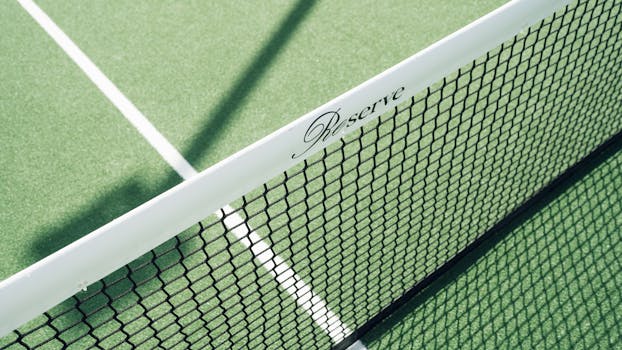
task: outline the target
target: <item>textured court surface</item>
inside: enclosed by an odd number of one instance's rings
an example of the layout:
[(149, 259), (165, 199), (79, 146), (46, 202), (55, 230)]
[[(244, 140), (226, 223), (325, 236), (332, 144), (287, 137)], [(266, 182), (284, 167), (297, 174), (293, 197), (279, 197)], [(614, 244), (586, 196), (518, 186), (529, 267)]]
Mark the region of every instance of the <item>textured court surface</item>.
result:
[[(461, 1), (423, 1), (416, 4), (396, 0), (379, 6), (374, 2), (342, 1), (338, 3), (305, 1), (250, 4), (243, 2), (208, 4), (200, 1), (151, 3), (145, 2), (97, 1), (87, 4), (77, 1), (41, 1), (37, 3), (199, 171), (246, 146), (504, 3), (500, 0), (488, 0), (466, 5)], [(0, 3), (1, 49), (0, 115), (3, 125), (0, 136), (3, 152), (0, 174), (0, 239), (0, 278), (5, 278), (181, 181), (132, 127), (15, 0)]]
[(622, 152), (619, 145), (616, 153), (608, 155), (595, 169), (566, 183), (565, 188), (554, 193), (515, 222), (514, 226), (470, 255), (467, 259), (379, 327), (363, 339), (369, 349), (474, 348), (617, 348), (622, 340), (622, 299), (619, 292), (622, 287), (622, 180)]
[[(362, 55), (351, 60), (350, 54), (340, 68), (348, 73), (327, 73), (329, 82), (317, 78), (317, 69), (299, 73), (300, 68), (309, 66), (304, 62), (318, 52), (313, 40), (337, 35), (336, 42), (346, 41), (354, 48), (352, 52), (366, 51), (356, 41), (365, 41), (365, 35), (375, 36), (384, 24), (375, 17), (378, 13), (367, 13), (375, 19), (371, 34), (324, 28), (315, 15), (337, 10), (310, 3), (292, 5), (291, 8), (281, 9), (283, 13), (277, 20), (273, 12), (261, 15), (255, 9), (236, 8), (239, 13), (253, 14), (258, 27), (239, 35), (246, 40), (254, 36), (265, 37), (245, 42), (255, 54), (245, 60), (236, 52), (244, 46), (224, 39), (221, 47), (211, 40), (206, 46), (215, 45), (222, 56), (214, 71), (197, 70), (198, 58), (214, 52), (196, 44), (204, 27), (178, 29), (179, 22), (171, 21), (171, 14), (180, 15), (181, 20), (195, 24), (206, 18), (198, 16), (202, 5), (196, 7), (175, 5), (120, 10), (107, 3), (90, 17), (77, 12), (82, 6), (70, 7), (70, 4), (41, 4), (199, 170), (294, 118), (285, 115), (295, 109), (295, 116), (322, 102), (320, 101), (298, 112), (296, 109), (330, 90), (352, 87), (346, 80), (357, 80), (364, 70), (383, 70), (385, 56), (397, 57), (396, 61), (408, 55), (400, 56), (401, 47), (392, 54), (390, 43), (378, 56), (383, 57), (372, 61)], [(279, 224), (278, 220), (265, 224), (252, 194), (235, 204), (251, 226), (272, 243), (276, 252), (291, 261), (294, 267), (306, 279), (321, 281), (320, 294), (347, 324), (360, 326), (359, 318), (376, 311), (340, 309), (340, 305), (353, 305), (357, 285), (351, 291), (331, 288), (331, 282), (357, 272), (357, 267), (346, 270), (328, 271), (339, 264), (321, 260), (323, 255), (313, 256), (305, 253), (312, 251), (314, 242), (323, 242), (327, 250), (340, 253), (332, 257), (347, 262), (348, 255), (365, 253), (373, 260), (366, 259), (367, 269), (362, 287), (381, 302), (392, 299), (392, 291), (369, 283), (402, 268), (394, 264), (382, 264), (385, 255), (408, 254), (397, 230), (391, 241), (381, 242), (387, 253), (375, 250), (374, 237), (349, 237), (339, 228), (339, 239), (330, 236), (330, 228), (342, 227), (349, 219), (340, 217), (335, 225), (329, 207), (348, 207), (347, 201), (331, 203), (325, 199), (332, 182), (355, 182), (357, 193), (361, 185), (365, 194), (365, 199), (354, 202), (353, 225), (362, 236), (367, 231), (356, 225), (373, 225), (379, 221), (385, 229), (392, 230), (394, 217), (399, 217), (399, 202), (403, 200), (400, 188), (404, 176), (392, 174), (376, 176), (375, 169), (394, 168), (397, 163), (413, 162), (415, 170), (419, 165), (418, 158), (434, 160), (433, 164), (420, 164), (422, 175), (413, 175), (415, 183), (425, 188), (435, 183), (432, 191), (420, 197), (433, 205), (422, 204), (422, 216), (432, 218), (419, 220), (432, 237), (446, 220), (435, 214), (447, 207), (459, 206), (456, 216), (496, 205), (500, 214), (507, 210), (504, 204), (486, 200), (491, 195), (486, 188), (504, 188), (484, 185), (481, 192), (478, 183), (499, 182), (505, 175), (525, 172), (531, 174), (495, 197), (522, 197), (522, 184), (543, 184), (558, 171), (555, 162), (561, 165), (577, 159), (570, 150), (576, 145), (563, 143), (563, 137), (553, 138), (539, 146), (535, 141), (538, 134), (546, 140), (548, 136), (544, 118), (542, 127), (521, 134), (521, 119), (513, 115), (529, 114), (537, 123), (542, 111), (554, 111), (572, 118), (567, 120), (568, 127), (554, 122), (562, 130), (559, 135), (570, 135), (583, 125), (577, 116), (588, 112), (607, 116), (590, 125), (595, 137), (576, 143), (589, 149), (602, 141), (599, 137), (608, 134), (607, 127), (619, 128), (615, 114), (620, 110), (612, 103), (594, 110), (591, 103), (577, 114), (571, 107), (553, 103), (564, 96), (564, 84), (574, 84), (587, 97), (594, 91), (605, 91), (584, 79), (583, 73), (567, 80), (535, 79), (536, 87), (524, 87), (525, 94), (530, 96), (554, 90), (563, 91), (542, 104), (510, 112), (509, 125), (490, 123), (478, 119), (477, 98), (458, 93), (458, 99), (468, 106), (476, 106), (460, 113), (484, 130), (473, 141), (475, 149), (471, 154), (468, 150), (471, 134), (448, 135), (462, 127), (451, 124), (449, 116), (458, 112), (439, 109), (431, 114), (417, 114), (418, 106), (414, 101), (414, 119), (399, 115), (394, 121), (380, 120), (378, 131), (365, 131), (350, 140), (357, 147), (368, 143), (387, 152), (368, 154), (374, 165), (354, 164), (357, 174), (354, 180), (345, 156), (348, 146), (345, 142), (335, 155), (344, 157), (339, 172), (331, 174), (328, 167), (316, 174), (313, 169), (303, 179), (276, 179), (271, 183), (277, 202), (281, 185), (286, 192), (288, 183), (296, 188), (296, 180), (304, 184), (305, 190), (319, 195), (299, 198), (301, 207), (290, 206), (290, 202), (273, 206), (274, 214), (303, 217), (302, 221), (284, 221), (290, 233), (290, 225), (298, 227), (293, 232), (303, 236), (290, 237), (281, 235), (271, 224)], [(575, 344), (613, 346), (620, 333), (616, 316), (621, 300), (608, 296), (620, 288), (615, 277), (620, 267), (619, 155), (609, 160), (543, 208), (542, 212), (527, 219), (493, 247), (481, 253), (473, 265), (453, 272), (454, 280), (441, 280), (414, 303), (364, 339), (370, 348), (444, 346), (463, 347), (532, 345), (570, 347)], [(98, 301), (96, 293), (91, 301), (88, 300), (80, 308), (89, 314), (89, 325), (110, 321), (98, 330), (104, 334), (95, 335), (83, 325), (64, 335), (67, 342), (86, 332), (91, 336), (73, 346), (92, 346), (95, 338), (101, 346), (111, 346), (129, 336), (132, 342), (149, 348), (152, 335), (164, 337), (170, 346), (183, 346), (178, 327), (182, 334), (206, 326), (217, 333), (227, 333), (231, 341), (244, 341), (248, 345), (280, 341), (283, 346), (308, 338), (329, 340), (319, 329), (306, 325), (309, 321), (265, 274), (254, 280), (245, 278), (257, 271), (250, 262), (254, 259), (215, 223), (213, 227), (209, 219), (201, 236), (194, 236), (191, 231), (157, 249), (132, 265), (138, 269), (147, 266), (139, 272), (131, 270), (116, 272), (118, 278), (131, 275), (131, 281), (141, 286), (128, 296), (123, 296), (126, 288), (122, 284), (106, 288), (105, 295), (111, 301)], [(91, 130), (95, 136), (78, 132), (69, 139), (73, 142), (82, 137), (91, 141), (117, 137), (117, 142), (103, 142), (108, 147), (126, 147), (117, 151), (128, 168), (134, 160), (146, 175), (129, 175), (111, 193), (98, 193), (98, 177), (88, 177), (93, 183), (86, 188), (97, 193), (98, 201), (88, 201), (79, 214), (54, 220), (61, 220), (51, 231), (53, 235), (35, 239), (41, 257), (62, 239), (69, 241), (80, 236), (86, 227), (92, 228), (180, 181), (120, 118), (110, 124), (115, 126), (114, 135), (108, 136), (103, 118), (113, 119), (116, 112), (94, 91), (90, 91), (94, 100), (98, 101), (111, 116), (92, 117), (94, 124), (78, 128), (76, 120), (68, 122), (68, 127)], [(473, 166), (483, 171), (466, 183), (452, 183), (444, 167), (453, 161), (444, 158), (442, 149), (436, 147), (435, 134), (439, 127), (448, 132), (443, 139), (458, 146), (464, 144), (466, 156), (474, 156)], [(202, 290), (198, 297), (214, 296), (224, 301), (200, 312), (210, 316), (209, 321), (166, 320), (167, 304), (185, 316), (192, 314), (194, 305), (185, 304), (188, 292), (196, 300), (196, 291), (187, 289), (187, 282)], [(125, 328), (121, 334), (115, 330), (116, 322), (123, 322), (116, 317), (108, 321), (104, 311), (97, 311), (102, 302), (116, 310), (125, 310), (122, 317), (133, 317), (143, 307), (162, 314), (164, 327), (139, 322)], [(261, 318), (244, 318), (239, 305), (261, 305), (261, 309), (271, 308), (291, 318), (280, 318), (280, 324), (264, 325)], [(227, 252), (223, 255), (209, 258), (205, 267), (210, 276), (227, 276), (231, 267), (239, 279), (206, 280), (199, 267), (195, 278), (187, 269), (200, 266), (208, 258), (192, 248), (211, 246), (209, 250)], [(92, 162), (110, 158), (109, 164), (89, 167), (89, 171), (101, 173), (111, 172), (122, 178), (127, 174), (110, 170), (115, 162), (112, 151), (99, 158), (103, 148), (95, 144), (89, 148), (77, 146), (81, 152), (95, 156)], [(388, 142), (401, 135), (403, 128), (420, 130), (417, 151), (397, 150), (403, 142)], [(451, 79), (438, 85), (425, 98), (426, 103), (442, 97), (445, 91), (459, 90), (463, 80), (456, 78), (455, 88)], [(529, 162), (530, 150), (544, 152), (557, 147), (570, 153), (545, 159), (538, 167)], [(214, 21), (220, 20), (222, 29), (235, 22), (236, 17), (223, 8), (209, 12), (214, 18), (205, 22), (215, 27)], [(20, 113), (25, 107), (34, 109), (30, 114), (63, 113), (28, 102), (22, 106), (12, 106), (13, 113)], [(374, 211), (375, 185), (397, 191), (381, 196), (380, 212)], [(206, 81), (217, 81), (228, 74), (234, 78), (216, 84), (230, 86), (228, 91), (215, 91), (211, 86), (202, 90)], [(421, 248), (448, 253), (457, 248), (449, 241)], [(58, 319), (58, 326), (75, 322), (83, 316), (71, 312)], [(539, 68), (520, 73), (512, 84), (538, 76)], [(158, 269), (183, 259), (183, 264), (167, 270), (157, 280), (152, 276)], [(32, 74), (33, 86), (46, 85), (37, 76), (51, 73), (48, 68)], [(464, 229), (477, 231), (488, 226), (486, 219), (478, 223), (467, 223)], [(490, 84), (492, 90), (486, 92), (494, 100), (504, 98), (495, 95), (496, 88), (503, 92), (504, 84)], [(473, 198), (452, 197), (457, 188), (466, 188)], [(504, 143), (521, 144), (528, 153), (516, 153)], [(82, 77), (83, 88), (76, 88), (76, 95), (89, 93), (89, 82)], [(487, 159), (487, 147), (499, 148), (501, 156)], [(234, 64), (243, 68), (235, 73), (223, 71), (231, 69), (231, 56), (242, 61)], [(504, 108), (520, 105), (521, 97), (510, 98)], [(538, 53), (538, 40), (525, 38), (525, 45), (533, 46)], [(513, 68), (511, 53), (498, 56)], [(184, 56), (184, 41), (196, 45)], [(324, 210), (316, 213), (311, 208), (324, 201)], [(471, 68), (470, 78), (479, 76), (477, 64)], [(58, 109), (78, 103), (70, 97)], [(102, 16), (116, 19), (114, 27), (103, 21)], [(44, 103), (45, 107), (63, 99), (57, 97), (45, 97), (52, 102)], [(175, 43), (156, 51), (152, 46), (164, 45), (162, 41)], [(337, 47), (327, 55), (331, 59), (343, 48)], [(59, 64), (71, 67), (71, 62), (63, 62), (62, 51), (59, 55)], [(54, 44), (48, 41), (44, 50), (54, 52)], [(31, 341), (46, 337), (46, 334), (32, 334)], [(565, 59), (556, 56), (554, 65), (563, 65)], [(158, 289), (160, 282), (168, 286), (161, 292), (152, 292)], [(599, 74), (586, 65), (585, 74)], [(45, 131), (60, 127), (55, 120)], [(502, 167), (507, 160), (519, 168)], [(142, 298), (138, 305), (132, 306), (135, 295)], [(478, 205), (459, 204), (468, 198)], [(297, 329), (315, 329), (313, 333), (301, 333)], [(209, 333), (202, 335), (213, 345), (214, 341)], [(497, 322), (504, 322), (504, 327), (490, 329)], [(251, 293), (246, 292), (255, 282), (258, 288)], [(314, 179), (316, 175), (322, 178), (313, 184), (307, 177)], [(482, 68), (482, 81), (486, 81), (486, 69)], [(287, 113), (279, 109), (292, 103)], [(391, 271), (382, 272), (382, 266), (391, 266)], [(349, 191), (347, 188), (339, 190), (340, 197)], [(309, 243), (300, 247), (287, 242)], [(438, 211), (426, 214), (426, 210), (434, 207)], [(293, 55), (306, 58), (298, 63)], [(590, 55), (577, 51), (578, 58)], [(400, 186), (394, 187), (391, 183), (399, 179)], [(54, 160), (50, 166), (63, 168)], [(261, 96), (271, 92), (271, 98), (264, 99)], [(396, 38), (416, 46), (406, 38)], [(492, 138), (506, 135), (500, 142)], [(435, 264), (432, 262), (421, 267), (425, 269)], [(145, 17), (145, 13), (155, 13), (154, 17)], [(52, 89), (56, 93), (64, 93), (63, 89)], [(77, 232), (67, 238), (66, 231)], [(23, 87), (19, 78), (16, 90)], [(323, 155), (330, 158), (334, 149)], [(445, 30), (456, 23), (444, 24)], [(37, 246), (26, 240), (25, 246)], [(516, 294), (516, 298), (498, 297)], [(603, 279), (600, 283), (591, 283), (595, 279)], [(547, 30), (558, 30), (551, 24)], [(211, 107), (200, 107), (196, 101)], [(112, 209), (101, 208), (111, 203)], [(274, 53), (283, 51), (283, 58)], [(41, 179), (30, 174), (35, 182)], [(353, 239), (355, 247), (346, 242)], [(318, 69), (326, 70), (321, 62)], [(80, 80), (79, 71), (73, 74)], [(47, 137), (36, 138), (37, 143)], [(478, 150), (481, 141), (485, 147)], [(78, 163), (83, 170), (85, 162)], [(594, 55), (599, 55), (597, 46)]]

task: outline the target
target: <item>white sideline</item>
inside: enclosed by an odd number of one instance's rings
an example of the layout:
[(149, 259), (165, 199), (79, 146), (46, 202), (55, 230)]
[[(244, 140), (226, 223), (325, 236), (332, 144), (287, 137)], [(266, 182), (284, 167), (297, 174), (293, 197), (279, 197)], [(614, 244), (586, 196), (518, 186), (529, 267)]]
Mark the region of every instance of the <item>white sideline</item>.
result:
[(31, 0), (17, 0), (20, 4), (81, 69), (86, 75), (125, 117), (144, 137), (161, 156), (184, 178), (189, 178), (197, 173), (192, 167), (181, 155), (134, 105), (101, 71), (83, 52), (51, 19), (43, 10)]
[[(81, 69), (87, 76), (162, 157), (185, 181), (199, 174), (177, 150), (154, 126), (116, 86), (53, 21), (46, 13), (31, 0), (17, 0), (20, 4)], [(312, 318), (321, 329), (323, 329), (336, 344), (352, 332), (340, 320), (327, 306), (325, 302), (278, 256), (244, 220), (231, 206), (227, 205), (214, 213), (222, 220), (224, 211), (226, 216), (224, 224), (246, 248), (250, 249), (254, 256), (277, 281), (281, 286)]]
[[(302, 278), (293, 271), (282, 258), (275, 254), (268, 244), (264, 242), (256, 232), (252, 231), (239, 215), (231, 215), (234, 209), (226, 205), (223, 209), (226, 216), (224, 222), (229, 229), (238, 239), (243, 244), (252, 251), (253, 254), (286, 291), (294, 298), (298, 305), (306, 311), (312, 318), (331, 338), (336, 344), (346, 336), (352, 333), (328, 307), (324, 301), (304, 282)], [(218, 217), (222, 218), (223, 214), (219, 212)]]
[(349, 346), (346, 350), (367, 350), (366, 346), (363, 344), (361, 340), (357, 340), (356, 342)]
[[(85, 285), (95, 282), (191, 226), (305, 159), (342, 136), (373, 120), (383, 113), (422, 91), (434, 83), (509, 39), (525, 28), (548, 16), (573, 0), (513, 0), (503, 6), (314, 110), (265, 138), (244, 149), (106, 225), (12, 276), (0, 283), (0, 337), (76, 293)], [(351, 117), (358, 120), (342, 129), (336, 128), (336, 124)], [(167, 220), (171, 215), (179, 219), (174, 221)], [(109, 257), (112, 253), (118, 258), (113, 261)]]

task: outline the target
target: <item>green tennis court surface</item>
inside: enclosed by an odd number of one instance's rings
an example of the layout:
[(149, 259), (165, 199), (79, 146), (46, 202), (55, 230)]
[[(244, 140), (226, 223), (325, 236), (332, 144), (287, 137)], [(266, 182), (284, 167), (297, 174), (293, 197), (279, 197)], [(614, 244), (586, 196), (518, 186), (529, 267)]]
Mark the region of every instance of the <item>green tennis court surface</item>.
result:
[[(41, 275), (45, 265), (13, 279), (13, 286), (41, 279), (44, 285), (55, 285), (65, 301), (0, 339), (0, 348), (196, 348), (340, 348), (361, 337), (368, 349), (438, 347), (532, 347), (615, 346), (620, 337), (619, 261), (621, 224), (619, 152), (597, 158), (592, 151), (614, 137), (620, 138), (620, 6), (615, 1), (580, 1), (552, 16), (534, 18), (530, 28), (509, 33), (502, 46), (481, 51), (455, 72), (436, 78), (426, 90), (410, 94), (384, 114), (275, 177), (260, 178), (256, 188), (225, 202), (214, 189), (198, 204), (222, 209), (174, 237), (132, 255), (134, 260), (101, 280), (78, 276), (101, 267), (77, 264), (90, 250), (71, 248), (47, 261), (64, 284)], [(476, 5), (455, 1), (409, 3), (313, 2), (235, 3), (173, 2), (153, 3), (42, 1), (36, 2), (197, 170), (205, 169), (505, 2), (480, 0)], [(17, 34), (0, 39), (4, 62), (1, 111), (7, 127), (1, 134), (6, 153), (2, 175), (2, 238), (0, 279), (5, 278), (183, 181), (17, 2), (1, 4), (4, 31)], [(588, 155), (592, 165), (537, 204), (453, 267), (449, 263), (546, 186)], [(256, 175), (254, 171), (231, 173), (226, 169), (246, 169), (238, 156), (166, 194), (174, 197), (210, 178), (235, 190)], [(119, 247), (105, 264), (148, 241), (161, 242), (160, 228), (119, 231), (114, 224), (103, 232), (134, 243)], [(318, 143), (317, 124), (332, 132), (336, 122), (318, 116), (286, 156), (293, 159)], [(364, 119), (367, 112), (408, 90), (406, 83), (374, 103), (361, 101), (356, 114), (339, 125)], [(406, 294), (420, 286), (424, 291), (384, 322), (376, 325)], [(91, 236), (91, 252), (111, 250), (105, 235)], [(151, 221), (162, 222), (161, 197), (136, 213), (157, 212)], [(449, 272), (428, 286), (429, 277), (448, 267)], [(268, 165), (279, 154), (258, 154)], [(2, 292), (20, 297), (8, 284)], [(334, 118), (342, 108), (321, 115)], [(236, 183), (212, 174), (229, 174)]]
[(2, 119), (0, 138), (2, 148), (0, 180), (0, 280), (7, 277), (151, 198), (180, 181), (160, 158), (84, 75), (16, 2), (4, 0), (0, 6), (0, 27), (5, 34), (0, 39), (0, 81), (0, 115)]
[(595, 168), (580, 172), (564, 184), (561, 188), (545, 197), (494, 239), (479, 248), (442, 278), (438, 280), (414, 300), (364, 338), (365, 345), (370, 349), (485, 348), (614, 348), (620, 345), (622, 305), (620, 290), (622, 283), (622, 236), (622, 151), (619, 143), (590, 166)]
[[(201, 1), (152, 3), (146, 2), (98, 1), (85, 4), (79, 1), (37, 1), (42, 8), (198, 170), (203, 169), (246, 146), (502, 4), (501, 0), (477, 2), (476, 6), (457, 1), (392, 2), (379, 7), (374, 2), (342, 1), (336, 3), (307, 1), (262, 3), (228, 2), (213, 4)], [(144, 202), (181, 181), (122, 116), (16, 1), (4, 1), (2, 5), (2, 67), (2, 112), (3, 128), (0, 139), (4, 149), (0, 183), (2, 187), (0, 279), (5, 278)], [(351, 25), (353, 18), (362, 25)]]
[(419, 50), (503, 4), (504, 0), (489, 0), (468, 4), (461, 1), (390, 1), (380, 5), (373, 1), (310, 1), (301, 0), (255, 3), (238, 1), (215, 4), (203, 1), (151, 3), (142, 2), (129, 5), (124, 1), (100, 1), (85, 8), (81, 1), (40, 1), (41, 6), (145, 114), (197, 169), (203, 169), (228, 156), (411, 55)]

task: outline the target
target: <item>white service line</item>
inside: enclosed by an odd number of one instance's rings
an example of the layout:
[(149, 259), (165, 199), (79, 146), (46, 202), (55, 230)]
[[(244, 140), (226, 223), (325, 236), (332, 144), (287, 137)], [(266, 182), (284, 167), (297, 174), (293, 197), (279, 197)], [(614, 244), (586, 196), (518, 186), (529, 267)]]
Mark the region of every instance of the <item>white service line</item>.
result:
[(346, 350), (367, 350), (366, 346), (363, 344), (361, 340), (357, 340), (356, 342), (349, 346)]
[[(185, 180), (194, 176), (198, 173), (189, 163), (135, 106), (101, 71), (61, 29), (56, 25), (46, 13), (31, 0), (17, 0), (35, 20), (56, 42), (100, 90), (155, 149), (170, 166)], [(275, 253), (232, 207), (226, 206), (215, 213), (222, 220), (224, 212), (224, 224), (236, 237), (243, 245), (250, 249), (254, 256), (277, 281), (285, 291), (289, 293), (296, 303), (308, 313), (316, 323), (322, 329), (337, 343), (352, 332), (328, 307), (326, 303), (288, 266), (286, 262)]]
[[(337, 315), (332, 312), (324, 301), (304, 282), (302, 278), (293, 271), (282, 258), (275, 254), (268, 244), (264, 242), (256, 232), (250, 229), (247, 223), (229, 206), (225, 206), (222, 210), (225, 215), (224, 222), (227, 227), (236, 237), (241, 243), (251, 250), (256, 259), (260, 261), (269, 272), (286, 291), (295, 299), (296, 303), (308, 313), (312, 318), (331, 338), (336, 343), (340, 342), (346, 336), (352, 333), (340, 320)], [(217, 215), (222, 219), (223, 213), (219, 212)]]
[(125, 117), (144, 137), (165, 160), (185, 179), (191, 177), (197, 173), (183, 157), (119, 89), (115, 86), (65, 33), (54, 23), (46, 13), (31, 0), (17, 0), (21, 5), (49, 35), (82, 70), (87, 76)]

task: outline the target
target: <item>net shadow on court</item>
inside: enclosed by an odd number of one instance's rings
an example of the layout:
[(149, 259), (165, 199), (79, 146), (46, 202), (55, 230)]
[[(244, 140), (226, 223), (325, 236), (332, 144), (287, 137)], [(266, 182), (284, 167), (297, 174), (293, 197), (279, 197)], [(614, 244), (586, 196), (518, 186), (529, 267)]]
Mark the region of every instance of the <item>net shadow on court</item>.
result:
[(619, 256), (622, 248), (622, 133), (599, 154), (579, 164), (566, 178), (525, 205), (506, 226), (496, 230), (446, 272), (365, 336), (363, 341), (371, 347), (388, 349), (425, 348), (487, 348), (510, 347), (533, 348), (614, 347), (622, 334), (618, 316), (622, 310), (622, 299), (619, 295), (622, 266)]
[[(517, 34), (511, 25), (502, 45), (482, 55), (420, 92), (405, 96), (400, 105), (271, 179), (243, 179), (257, 188), (243, 195), (236, 192), (237, 181), (225, 189), (242, 197), (232, 203), (245, 222), (238, 224), (252, 227), (330, 307), (353, 332), (341, 331), (342, 340), (332, 341), (299, 309), (248, 251), (235, 241), (221, 220), (212, 215), (192, 229), (180, 233), (159, 246), (1, 339), (15, 350), (44, 340), (49, 348), (126, 347), (206, 348), (241, 347), (346, 348), (418, 290), (439, 276), (493, 228), (508, 222), (514, 211), (569, 171), (575, 171), (575, 164), (590, 157), (621, 130), (619, 98), (621, 59), (619, 3), (580, 1), (544, 19)], [(212, 210), (222, 203), (210, 203), (219, 189), (190, 198), (195, 206)], [(222, 184), (217, 177), (207, 176), (176, 190), (199, 190), (191, 185)], [(142, 239), (161, 228), (150, 225), (133, 235)], [(167, 227), (157, 211), (145, 221)], [(255, 165), (252, 148), (237, 159)], [(79, 252), (62, 256), (60, 262), (81, 261)], [(174, 200), (166, 210), (194, 210)], [(217, 173), (218, 168), (206, 174), (238, 179), (233, 171)], [(508, 9), (525, 4), (543, 6), (536, 1), (513, 2)], [(494, 266), (488, 266), (493, 276), (504, 277)], [(467, 315), (484, 316), (477, 311), (461, 310)], [(273, 148), (262, 161), (281, 151)], [(246, 169), (238, 164), (229, 170)], [(606, 203), (617, 211), (615, 203)]]
[[(282, 292), (269, 274), (212, 215), (194, 228), (188, 230), (151, 252), (59, 305), (52, 312), (25, 326), (29, 334), (21, 339), (4, 338), (0, 343), (0, 349), (14, 341), (25, 346), (42, 346), (78, 348), (93, 346), (114, 347), (124, 343), (149, 349), (154, 342), (171, 347), (187, 347), (190, 343), (178, 339), (191, 333), (194, 346), (207, 342), (229, 347), (237, 342), (297, 344), (311, 335), (316, 342), (322, 338), (327, 345), (329, 340), (294, 303), (290, 296)], [(73, 242), (125, 212), (148, 200), (150, 193), (162, 193), (181, 181), (177, 174), (170, 172), (168, 177), (155, 189), (149, 189), (136, 177), (129, 179), (59, 224), (51, 228), (46, 228), (32, 247), (31, 254), (36, 261)], [(233, 86), (228, 96), (217, 107), (186, 153), (190, 161), (196, 160), (209, 151), (211, 143), (215, 142), (244, 100), (256, 85), (312, 7), (315, 1), (299, 1), (281, 23), (278, 29)], [(245, 317), (246, 313), (265, 308), (273, 310), (264, 316), (253, 318)], [(202, 306), (213, 310), (196, 309), (200, 301), (218, 299), (217, 305), (207, 303)], [(40, 321), (54, 319), (52, 329), (45, 329)], [(269, 316), (270, 313), (282, 313), (284, 316)], [(252, 293), (244, 291), (254, 285)], [(278, 320), (276, 325), (268, 319)], [(187, 288), (191, 282), (194, 289)]]

